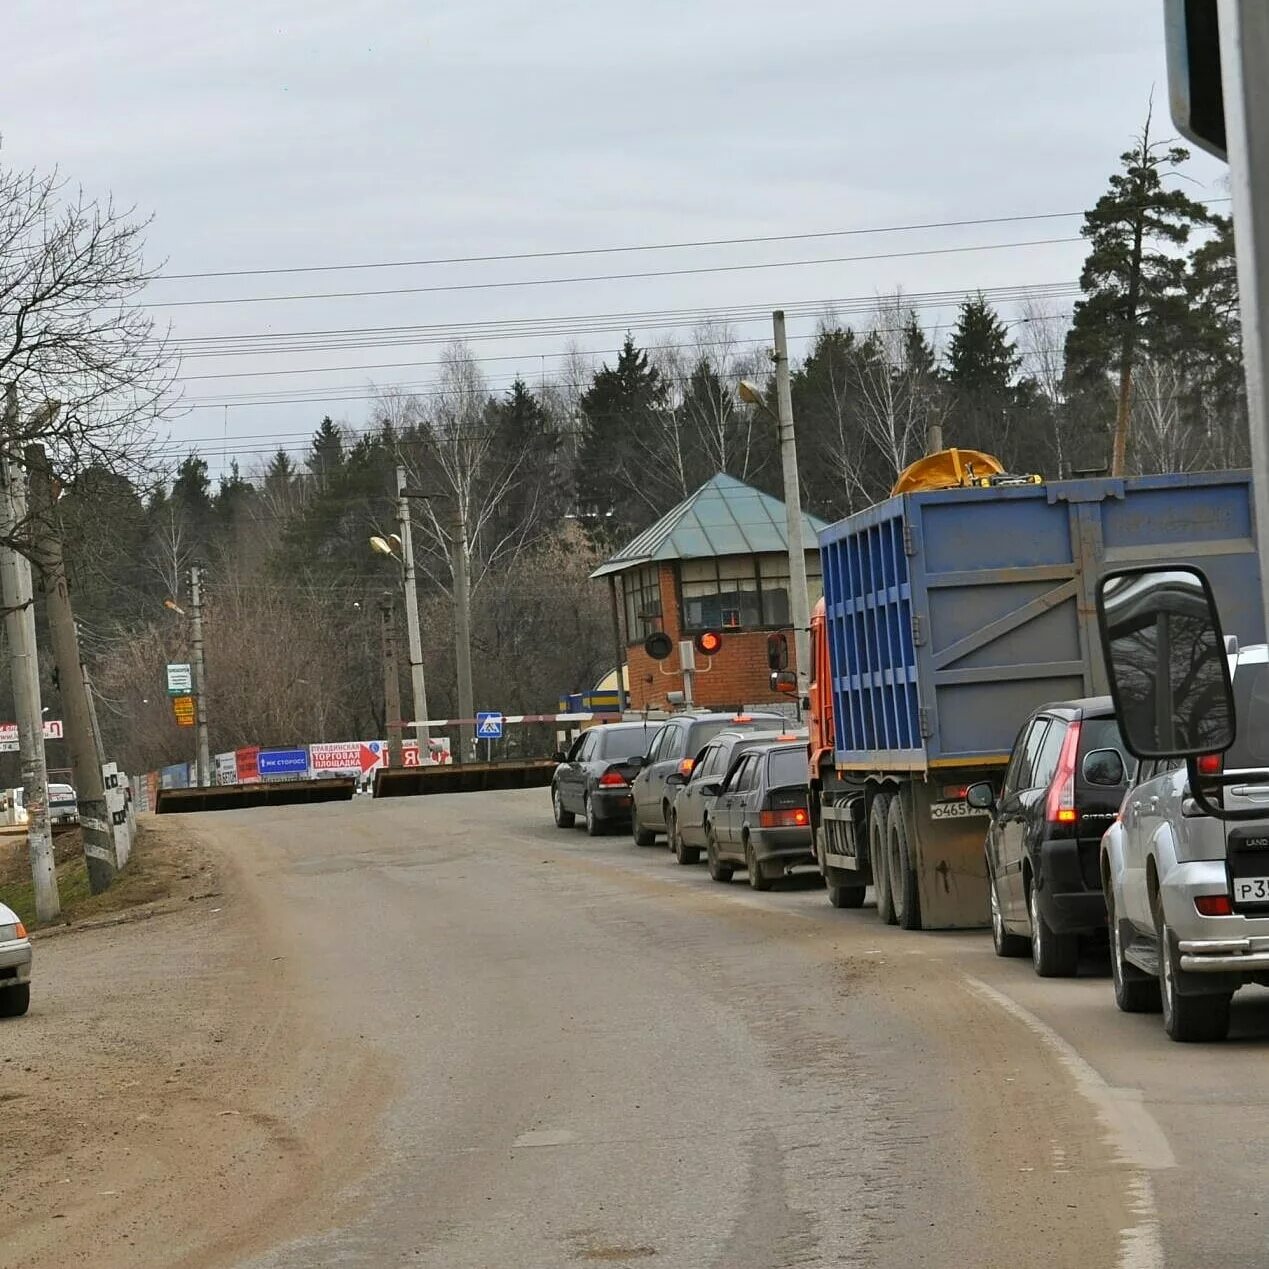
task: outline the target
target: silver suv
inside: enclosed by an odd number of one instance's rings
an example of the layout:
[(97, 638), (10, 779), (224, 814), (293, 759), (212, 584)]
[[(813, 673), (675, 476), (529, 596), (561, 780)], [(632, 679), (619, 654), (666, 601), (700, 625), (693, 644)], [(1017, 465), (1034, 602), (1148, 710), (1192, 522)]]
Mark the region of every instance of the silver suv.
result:
[[(1227, 640), (1237, 731), (1233, 745), (1224, 753), (1198, 757), (1200, 775), (1224, 778), (1221, 808), (1232, 812), (1264, 806), (1264, 819), (1225, 820), (1205, 813), (1191, 793), (1185, 759), (1142, 760), (1117, 818), (1102, 840), (1101, 869), (1110, 926), (1115, 999), (1120, 1008), (1133, 1013), (1162, 1009), (1167, 1035), (1182, 1041), (1219, 1040), (1228, 1034), (1232, 993), (1251, 982), (1269, 985), (1269, 782), (1269, 651), (1264, 644), (1237, 649), (1233, 640)], [(1240, 771), (1250, 774), (1246, 782), (1231, 781)]]

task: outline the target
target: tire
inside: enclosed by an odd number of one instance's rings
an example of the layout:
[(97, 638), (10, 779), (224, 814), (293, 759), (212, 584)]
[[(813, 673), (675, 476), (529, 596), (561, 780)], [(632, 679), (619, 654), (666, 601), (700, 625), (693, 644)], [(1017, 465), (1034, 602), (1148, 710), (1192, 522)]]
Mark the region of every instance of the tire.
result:
[(642, 828), (639, 822), (637, 805), (632, 801), (631, 817), (632, 825), (632, 836), (635, 845), (639, 847), (651, 847), (655, 842), (655, 833)]
[(1106, 896), (1113, 986), (1116, 1005), (1121, 1011), (1129, 1013), (1158, 1013), (1162, 1007), (1160, 977), (1147, 975), (1124, 959), (1122, 930), (1115, 912), (1113, 894), (1108, 890)]
[(840, 869), (831, 869), (826, 879), (830, 905), (838, 909), (856, 909), (862, 907), (866, 896), (866, 885), (850, 882), (843, 882), (835, 879), (844, 875)]
[(879, 794), (874, 798), (869, 815), (869, 855), (878, 916), (883, 923), (896, 924), (896, 918), (889, 880), (886, 843), (886, 823), (891, 794)]
[(575, 822), (575, 813), (564, 809), (563, 803), (558, 785), (552, 785), (552, 802), (555, 825), (562, 829), (569, 829), (573, 827)]
[(1159, 975), (1161, 1000), (1165, 1032), (1174, 1041), (1185, 1043), (1209, 1043), (1227, 1039), (1230, 1022), (1231, 994), (1184, 995), (1178, 990), (1181, 971), (1176, 961), (1177, 954), (1171, 929), (1157, 917), (1157, 929), (1159, 944)]
[(905, 930), (921, 930), (921, 919), (917, 878), (912, 864), (909, 833), (902, 796), (895, 796), (891, 801), (887, 816), (888, 867), (892, 902), (894, 908), (896, 923)]
[(588, 835), (592, 837), (596, 837), (607, 834), (608, 822), (595, 813), (592, 800), (587, 793), (583, 801), (585, 827)]
[(1077, 936), (1069, 934), (1058, 934), (1049, 927), (1040, 911), (1037, 897), (1038, 887), (1032, 882), (1028, 889), (1028, 906), (1031, 922), (1031, 949), (1033, 966), (1037, 975), (1044, 978), (1063, 977), (1075, 977), (1078, 968), (1079, 941)]
[(29, 1007), (30, 997), (30, 984), (26, 983), (15, 987), (0, 989), (0, 1017), (16, 1017), (25, 1015)]
[(715, 882), (726, 884), (732, 881), (734, 870), (732, 866), (721, 862), (718, 858), (716, 841), (712, 825), (706, 829), (706, 851), (709, 876)]
[(1031, 948), (1028, 940), (1022, 936), (1011, 933), (1005, 928), (994, 877), (988, 870), (991, 923), (993, 944), (996, 955), (1002, 958), (1019, 958), (1029, 955)]
[(678, 830), (677, 816), (676, 812), (672, 810), (668, 821), (670, 845), (678, 864), (685, 866), (698, 864), (700, 857), (700, 850), (696, 847), (690, 847), (685, 844)]
[(751, 840), (746, 833), (744, 844), (747, 875), (750, 887), (756, 891), (765, 892), (772, 889), (772, 881), (763, 870), (762, 866), (756, 858)]

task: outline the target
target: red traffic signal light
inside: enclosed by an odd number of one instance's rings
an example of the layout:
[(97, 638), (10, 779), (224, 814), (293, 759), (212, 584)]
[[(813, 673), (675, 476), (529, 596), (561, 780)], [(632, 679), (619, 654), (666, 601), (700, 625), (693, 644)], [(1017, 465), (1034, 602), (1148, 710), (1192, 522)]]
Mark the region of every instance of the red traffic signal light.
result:
[(720, 632), (713, 630), (706, 630), (696, 634), (693, 641), (696, 651), (706, 656), (714, 656), (721, 650), (723, 639)]
[(662, 631), (655, 631), (645, 638), (643, 646), (646, 655), (657, 661), (665, 660), (673, 650), (673, 642), (668, 634)]

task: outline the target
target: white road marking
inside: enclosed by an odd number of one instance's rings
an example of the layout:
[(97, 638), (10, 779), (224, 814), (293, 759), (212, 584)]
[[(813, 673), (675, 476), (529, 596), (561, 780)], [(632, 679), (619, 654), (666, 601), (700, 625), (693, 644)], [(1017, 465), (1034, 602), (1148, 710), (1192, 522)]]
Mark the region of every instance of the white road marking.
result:
[(1149, 1172), (1178, 1166), (1164, 1132), (1143, 1105), (1140, 1089), (1112, 1087), (1065, 1039), (1030, 1011), (998, 990), (971, 976), (966, 979), (973, 990), (1024, 1024), (1054, 1051), (1074, 1079), (1079, 1092), (1091, 1103), (1120, 1157), (1139, 1171), (1129, 1182), (1130, 1203), (1138, 1219), (1137, 1225), (1122, 1232), (1118, 1269), (1162, 1269), (1164, 1259), (1157, 1209)]

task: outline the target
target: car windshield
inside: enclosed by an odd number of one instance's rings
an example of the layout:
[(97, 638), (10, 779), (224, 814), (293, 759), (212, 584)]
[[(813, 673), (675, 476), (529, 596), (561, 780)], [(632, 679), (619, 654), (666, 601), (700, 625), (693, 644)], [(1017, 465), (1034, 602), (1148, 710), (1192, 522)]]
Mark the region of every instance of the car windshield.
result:
[(645, 753), (656, 730), (656, 727), (615, 729), (606, 731), (602, 735), (599, 753), (606, 760), (619, 762)]
[(773, 786), (782, 786), (804, 784), (808, 783), (808, 761), (807, 750), (801, 747), (774, 749), (768, 759), (769, 784)]
[(1269, 769), (1269, 662), (1243, 662), (1238, 664), (1233, 679), (1233, 692), (1235, 704), (1236, 733), (1235, 742), (1225, 755), (1224, 765), (1227, 770)]

